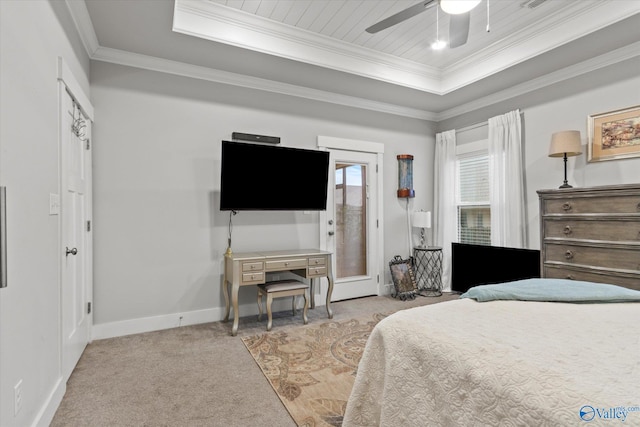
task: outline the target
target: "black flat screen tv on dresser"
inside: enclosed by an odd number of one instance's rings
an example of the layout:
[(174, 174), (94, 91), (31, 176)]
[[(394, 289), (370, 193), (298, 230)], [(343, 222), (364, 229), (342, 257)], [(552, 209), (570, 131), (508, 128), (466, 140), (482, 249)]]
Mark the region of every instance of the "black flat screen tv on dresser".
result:
[(456, 243), (452, 243), (452, 291), (463, 293), (473, 286), (485, 284), (492, 284), (517, 280), (540, 277), (540, 250), (502, 247)]
[(226, 141), (222, 141), (220, 207), (221, 211), (266, 210), (317, 211), (326, 209), (329, 159), (329, 152), (316, 150)]

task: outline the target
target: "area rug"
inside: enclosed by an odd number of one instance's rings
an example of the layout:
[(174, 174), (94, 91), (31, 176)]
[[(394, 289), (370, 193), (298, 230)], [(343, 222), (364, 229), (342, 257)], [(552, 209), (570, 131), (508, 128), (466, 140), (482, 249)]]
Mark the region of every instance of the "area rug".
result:
[(367, 318), (353, 319), (345, 321), (330, 321), (317, 325), (309, 325), (245, 337), (242, 340), (292, 417), (298, 426), (341, 426), (346, 404), (353, 386), (357, 368), (367, 340), (374, 326), (387, 315), (375, 314)]

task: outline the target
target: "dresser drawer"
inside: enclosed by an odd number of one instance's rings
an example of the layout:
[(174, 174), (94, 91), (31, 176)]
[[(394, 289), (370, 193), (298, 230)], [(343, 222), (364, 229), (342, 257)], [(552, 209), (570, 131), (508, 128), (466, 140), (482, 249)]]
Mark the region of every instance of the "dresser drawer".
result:
[(640, 274), (636, 275), (628, 274), (618, 276), (610, 272), (604, 271), (600, 273), (586, 269), (572, 269), (545, 265), (543, 269), (543, 273), (542, 277), (549, 278), (566, 279), (611, 284), (621, 286), (632, 289), (640, 290)]
[(242, 283), (245, 284), (260, 283), (264, 283), (265, 281), (265, 276), (264, 272), (256, 272), (252, 273), (243, 273), (242, 276)]
[(640, 242), (640, 219), (636, 221), (630, 220), (584, 220), (562, 219), (546, 219), (544, 222), (544, 228), (543, 233), (546, 238), (564, 238), (594, 240), (625, 241)]
[(308, 277), (322, 277), (326, 276), (327, 272), (327, 268), (325, 266), (321, 266), (319, 267), (309, 267), (308, 270)]
[(264, 268), (264, 264), (261, 260), (260, 262), (246, 262), (242, 264), (242, 270), (243, 272), (252, 271), (262, 271)]
[(552, 261), (570, 264), (574, 264), (616, 269), (633, 270), (640, 272), (640, 247), (636, 248), (605, 247), (564, 244), (545, 244), (544, 257), (544, 261)]
[(581, 214), (590, 213), (621, 214), (640, 213), (640, 195), (636, 196), (614, 196), (562, 198), (554, 199), (548, 199), (543, 202), (543, 212), (550, 214)]
[(288, 259), (269, 261), (266, 262), (266, 270), (278, 270), (300, 268), (307, 268), (307, 258), (291, 258), (293, 259)]

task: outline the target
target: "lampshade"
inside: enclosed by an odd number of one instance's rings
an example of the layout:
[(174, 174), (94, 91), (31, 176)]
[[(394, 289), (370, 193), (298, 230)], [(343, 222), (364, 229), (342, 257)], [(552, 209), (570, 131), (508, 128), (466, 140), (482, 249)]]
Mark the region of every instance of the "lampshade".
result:
[(419, 211), (413, 212), (412, 221), (413, 227), (420, 228), (431, 228), (431, 212)]
[(474, 8), (479, 4), (481, 0), (441, 0), (440, 5), (443, 11), (449, 14), (460, 14), (468, 12)]
[(581, 155), (582, 153), (580, 132), (576, 130), (569, 130), (554, 133), (552, 136), (549, 152), (549, 157), (562, 157), (566, 154), (567, 157)]

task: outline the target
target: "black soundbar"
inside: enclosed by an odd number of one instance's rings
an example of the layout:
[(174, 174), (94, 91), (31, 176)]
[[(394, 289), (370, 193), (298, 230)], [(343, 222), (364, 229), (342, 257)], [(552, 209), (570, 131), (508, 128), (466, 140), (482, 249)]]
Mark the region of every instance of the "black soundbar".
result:
[(269, 136), (250, 134), (236, 132), (232, 132), (232, 139), (238, 141), (254, 142), (258, 142), (274, 144), (280, 144), (280, 137)]

